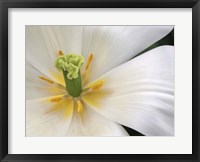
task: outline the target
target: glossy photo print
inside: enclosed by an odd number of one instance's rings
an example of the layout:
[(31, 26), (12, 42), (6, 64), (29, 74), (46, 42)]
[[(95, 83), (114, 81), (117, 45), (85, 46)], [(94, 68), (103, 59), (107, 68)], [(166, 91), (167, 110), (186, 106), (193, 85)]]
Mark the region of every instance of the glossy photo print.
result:
[(26, 45), (26, 76), (25, 80), (26, 90), (26, 137), (45, 137), (102, 136), (174, 136), (174, 87), (175, 61), (174, 38), (174, 25), (158, 26), (96, 26), (58, 26), (50, 25), (46, 26), (34, 25), (27, 25), (25, 29)]

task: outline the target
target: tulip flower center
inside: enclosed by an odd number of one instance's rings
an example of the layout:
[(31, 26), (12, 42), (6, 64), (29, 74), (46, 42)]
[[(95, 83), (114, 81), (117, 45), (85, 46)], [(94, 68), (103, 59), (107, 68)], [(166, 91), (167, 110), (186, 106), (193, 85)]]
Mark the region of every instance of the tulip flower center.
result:
[[(65, 84), (65, 88), (69, 96), (65, 94), (60, 95), (52, 97), (51, 97), (47, 100), (54, 104), (50, 112), (53, 111), (60, 111), (59, 107), (64, 103), (74, 103), (72, 104), (67, 104), (69, 107), (69, 105), (73, 106), (77, 108), (77, 112), (80, 113), (82, 112), (84, 108), (83, 99), (89, 103), (97, 106), (98, 104), (98, 100), (99, 100), (104, 97), (107, 93), (107, 92), (100, 91), (104, 84), (104, 80), (101, 79), (89, 84), (87, 83), (90, 79), (90, 69), (93, 58), (93, 54), (90, 54), (85, 64), (85, 66), (81, 71), (81, 66), (82, 66), (84, 62), (84, 58), (80, 55), (74, 54), (70, 54), (64, 55), (64, 54), (60, 49), (58, 52), (59, 55), (55, 61), (55, 67), (62, 72)], [(49, 84), (58, 86), (56, 82), (55, 82), (50, 79), (43, 76), (39, 76), (40, 79), (48, 83)], [(68, 113), (66, 111), (65, 115), (66, 117)]]
[(84, 62), (84, 58), (80, 55), (74, 54), (69, 54), (65, 55), (62, 55), (57, 58), (55, 62), (55, 65), (57, 69), (62, 71), (63, 73), (64, 78), (66, 87), (66, 89), (69, 94), (70, 95), (74, 97), (79, 97), (82, 91), (82, 85), (80, 69)]

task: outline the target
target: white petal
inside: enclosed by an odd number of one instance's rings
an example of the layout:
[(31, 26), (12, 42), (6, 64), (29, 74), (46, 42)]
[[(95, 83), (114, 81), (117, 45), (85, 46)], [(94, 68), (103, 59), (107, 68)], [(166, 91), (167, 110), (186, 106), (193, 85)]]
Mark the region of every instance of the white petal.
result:
[[(41, 76), (46, 78), (50, 80), (49, 78), (36, 69), (31, 65), (27, 63), (26, 64), (26, 99), (33, 99), (47, 97), (64, 94), (66, 94), (66, 90), (64, 86), (60, 83), (54, 82), (55, 83), (50, 83), (39, 78)], [(61, 80), (60, 78), (61, 82), (64, 82)], [(58, 78), (57, 80), (59, 80)]]
[(174, 46), (163, 46), (152, 50), (144, 54), (139, 56), (124, 64), (110, 71), (100, 78), (104, 80), (105, 84), (102, 91), (109, 93), (103, 97), (95, 97), (91, 95), (87, 95), (82, 97), (85, 102), (96, 111), (107, 118), (116, 122), (134, 129), (140, 132), (145, 135), (174, 135), (174, 66)]
[(66, 54), (73, 53), (77, 54), (81, 54), (82, 50), (82, 35), (83, 27), (81, 26), (51, 26), (53, 33), (54, 31), (55, 38), (54, 38), (61, 50)]
[(122, 126), (109, 120), (102, 117), (91, 109), (84, 106), (84, 109), (82, 113), (80, 114), (74, 111), (74, 113), (72, 121), (70, 128), (68, 132), (68, 136), (129, 136), (128, 134)]
[(66, 136), (68, 130), (71, 123), (72, 116), (73, 112), (73, 102), (69, 100), (65, 101), (60, 101), (60, 103), (55, 103), (49, 102), (47, 98), (42, 99), (28, 100), (26, 102), (26, 136), (31, 136), (35, 137), (42, 136), (50, 136), (54, 137), (59, 136)]
[(54, 62), (57, 56), (57, 54), (58, 50), (62, 50), (65, 54), (70, 53), (75, 53), (79, 54), (81, 53), (82, 45), (82, 27), (80, 26), (28, 26), (26, 28), (26, 61), (36, 68), (37, 69), (38, 69), (47, 76), (53, 79), (51, 74), (53, 73), (57, 73), (57, 71), (55, 67), (54, 66)]
[(172, 30), (173, 26), (91, 26), (87, 27), (84, 27), (83, 32), (83, 54), (86, 59), (90, 53), (94, 53), (94, 60), (92, 64), (91, 76), (91, 80), (94, 80), (106, 72), (123, 63), (135, 56), (148, 47), (168, 34)]

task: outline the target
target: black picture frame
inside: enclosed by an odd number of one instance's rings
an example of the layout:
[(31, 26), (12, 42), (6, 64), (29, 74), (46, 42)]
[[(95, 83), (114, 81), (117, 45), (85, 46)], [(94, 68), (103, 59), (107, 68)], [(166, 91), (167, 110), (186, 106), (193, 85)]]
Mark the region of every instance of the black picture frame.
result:
[[(199, 71), (200, 72), (199, 68), (198, 63), (200, 64), (199, 49), (200, 31), (199, 33), (200, 25), (200, 4), (199, 0), (94, 0), (96, 1), (90, 0), (0, 0), (0, 68), (0, 89), (1, 87), (0, 96), (0, 158), (2, 162), (23, 162), (21, 161), (29, 162), (38, 161), (36, 162), (48, 161), (55, 162), (62, 161), (128, 161), (137, 162), (135, 161), (144, 162), (150, 161), (169, 162), (178, 162), (182, 161), (189, 162), (200, 162), (200, 126), (199, 95), (199, 89), (200, 85), (199, 76), (200, 78)], [(9, 70), (8, 61), (8, 8), (192, 8), (192, 78), (192, 154), (116, 154), (90, 154), (65, 154), (67, 155), (59, 154), (49, 154), (51, 155), (43, 154), (8, 154), (8, 83), (8, 68)]]

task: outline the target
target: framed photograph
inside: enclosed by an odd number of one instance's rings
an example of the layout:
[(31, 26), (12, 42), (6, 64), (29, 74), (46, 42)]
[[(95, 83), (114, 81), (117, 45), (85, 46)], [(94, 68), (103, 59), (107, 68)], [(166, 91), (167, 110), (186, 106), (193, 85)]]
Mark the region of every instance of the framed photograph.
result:
[(199, 49), (199, 16), (200, 4), (198, 0), (164, 1), (110, 1), (94, 1), (42, 0), (1, 0), (0, 7), (1, 19), (1, 74), (1, 93), (0, 158), (2, 162), (17, 161), (97, 161), (139, 161), (143, 162), (150, 161), (200, 161), (199, 142), (199, 110), (198, 91), (199, 81), (198, 77)]

